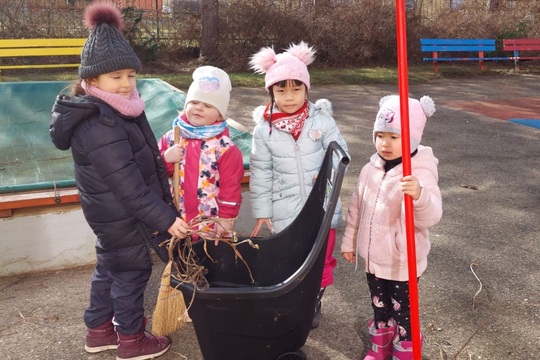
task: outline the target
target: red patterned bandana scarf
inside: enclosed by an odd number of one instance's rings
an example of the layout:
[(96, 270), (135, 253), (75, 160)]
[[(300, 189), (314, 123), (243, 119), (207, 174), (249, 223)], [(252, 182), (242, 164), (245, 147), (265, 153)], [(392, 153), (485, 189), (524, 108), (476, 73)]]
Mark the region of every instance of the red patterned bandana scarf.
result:
[(292, 135), (295, 140), (298, 140), (305, 120), (309, 114), (309, 109), (307, 105), (307, 100), (299, 110), (292, 114), (282, 113), (283, 112), (272, 113), (271, 120), (269, 112), (270, 103), (266, 108), (263, 115), (265, 119), (278, 129), (282, 131), (288, 132)]

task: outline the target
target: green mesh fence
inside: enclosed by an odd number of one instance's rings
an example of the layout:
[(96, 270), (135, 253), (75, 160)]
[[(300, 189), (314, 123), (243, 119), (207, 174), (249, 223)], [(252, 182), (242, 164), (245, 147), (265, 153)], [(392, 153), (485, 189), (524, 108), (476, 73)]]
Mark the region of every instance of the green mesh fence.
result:
[[(41, 82), (0, 82), (0, 194), (33, 190), (44, 190), (75, 186), (73, 170), (73, 163), (70, 151), (61, 151), (55, 148), (49, 137), (49, 129), (52, 106), (57, 95), (62, 92), (68, 93), (69, 82)], [(183, 107), (185, 99), (185, 93), (159, 79), (141, 79), (137, 81), (138, 90), (146, 104), (146, 113), (157, 140), (172, 127), (172, 121)], [(249, 169), (249, 154), (251, 147), (251, 133), (230, 127), (231, 137), (242, 151), (244, 159), (244, 168)]]

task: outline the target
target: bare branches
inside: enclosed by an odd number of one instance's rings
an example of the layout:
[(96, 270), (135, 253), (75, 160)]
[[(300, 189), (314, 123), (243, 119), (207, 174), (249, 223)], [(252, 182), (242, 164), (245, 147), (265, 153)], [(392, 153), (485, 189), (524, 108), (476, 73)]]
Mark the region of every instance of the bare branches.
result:
[(185, 239), (174, 237), (159, 245), (166, 246), (169, 253), (169, 259), (173, 261), (174, 270), (171, 276), (175, 278), (180, 284), (185, 283), (191, 284), (198, 290), (203, 290), (209, 287), (208, 281), (205, 277), (207, 270), (200, 264), (192, 247), (192, 238), (196, 235), (200, 241), (204, 241), (203, 247), (206, 254), (211, 261), (216, 262), (208, 253), (208, 241), (213, 242), (217, 245), (218, 242), (223, 242), (231, 247), (234, 252), (235, 260), (240, 259), (245, 265), (248, 270), (252, 282), (254, 282), (251, 270), (246, 262), (237, 248), (238, 245), (246, 243), (255, 249), (259, 249), (258, 245), (253, 243), (251, 239), (239, 240), (235, 231), (228, 231), (228, 237), (224, 237), (217, 235), (223, 228), (219, 218), (210, 218), (203, 216), (198, 216), (191, 220), (188, 224), (191, 229)]

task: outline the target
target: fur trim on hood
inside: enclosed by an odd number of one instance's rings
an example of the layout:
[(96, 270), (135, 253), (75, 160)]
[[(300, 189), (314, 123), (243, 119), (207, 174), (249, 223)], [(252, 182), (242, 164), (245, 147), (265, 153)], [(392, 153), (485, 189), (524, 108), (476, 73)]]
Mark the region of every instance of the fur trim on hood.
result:
[[(313, 103), (309, 102), (310, 110), (310, 117), (315, 112), (320, 111), (327, 116), (333, 116), (333, 110), (331, 102), (327, 99), (320, 99)], [(267, 106), (259, 106), (252, 112), (252, 117), (255, 124), (262, 123), (264, 121), (263, 116), (264, 111)]]
[(319, 109), (325, 115), (329, 116), (333, 116), (333, 110), (331, 102), (327, 99), (320, 99), (315, 102), (315, 107)]

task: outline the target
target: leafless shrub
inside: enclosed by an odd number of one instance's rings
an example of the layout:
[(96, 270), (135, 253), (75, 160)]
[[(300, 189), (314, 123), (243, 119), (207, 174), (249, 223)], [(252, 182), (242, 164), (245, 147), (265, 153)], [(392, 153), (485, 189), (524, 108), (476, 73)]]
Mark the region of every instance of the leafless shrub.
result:
[(396, 28), (395, 11), (392, 6), (383, 4), (383, 2), (372, 1), (365, 3), (362, 7), (355, 4), (347, 4), (343, 3), (335, 5), (328, 3), (318, 7), (309, 20), (310, 26), (309, 33), (312, 37), (312, 42), (318, 49), (318, 60), (322, 63), (331, 66), (354, 66), (360, 64), (376, 64), (385, 65), (391, 63), (395, 60)]
[[(230, 0), (220, 2), (219, 15), (219, 36), (212, 63), (229, 71), (247, 71), (250, 56), (264, 46), (272, 46), (280, 52), (291, 43), (306, 41), (317, 49), (316, 61), (313, 66), (338, 67), (379, 66), (396, 65), (397, 58), (395, 1), (386, 0)], [(417, 1), (408, 2), (406, 29), (407, 35), (409, 64), (420, 63), (419, 39), (423, 37), (456, 38), (485, 38), (540, 37), (540, 28), (537, 23), (540, 15), (540, 2), (500, 0), (495, 3), (484, 0), (470, 0), (451, 10), (448, 1)], [(196, 1), (176, 0), (168, 3), (173, 5), (170, 9), (142, 8), (138, 0), (133, 0), (123, 7), (136, 9), (137, 19), (126, 19), (126, 34), (143, 60), (152, 62), (181, 63), (194, 62), (198, 58), (201, 41), (201, 26), (200, 9)], [(87, 32), (82, 23), (82, 13), (88, 1), (78, 0), (32, 0), (28, 1), (12, 0), (0, 0), (0, 38), (86, 37)], [(437, 3), (437, 7), (425, 8)]]
[(220, 7), (220, 45), (218, 50), (222, 62), (221, 66), (234, 70), (247, 70), (249, 56), (264, 46), (274, 46), (276, 51), (280, 51), (291, 43), (306, 39), (307, 29), (305, 23), (299, 14), (303, 14), (301, 7), (298, 3), (281, 4), (266, 0), (233, 0), (225, 3)]
[(500, 3), (496, 11), (488, 12), (486, 7), (464, 7), (456, 10), (448, 9), (444, 10), (427, 25), (431, 34), (441, 38), (447, 37), (452, 38), (488, 38), (513, 37), (533, 37), (538, 36), (538, 27), (534, 19), (540, 15), (540, 5), (536, 2), (516, 2), (506, 1)]

